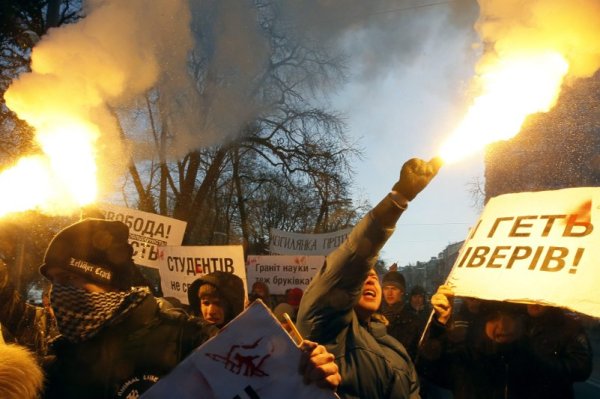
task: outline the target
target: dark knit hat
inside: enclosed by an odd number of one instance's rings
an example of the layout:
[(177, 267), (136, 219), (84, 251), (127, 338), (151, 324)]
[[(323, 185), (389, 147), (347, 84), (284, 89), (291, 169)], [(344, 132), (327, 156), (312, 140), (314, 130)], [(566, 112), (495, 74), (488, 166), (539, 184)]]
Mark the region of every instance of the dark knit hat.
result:
[(109, 221), (101, 219), (86, 219), (63, 229), (53, 238), (46, 251), (44, 262), (40, 267), (40, 273), (50, 280), (47, 271), (52, 268), (60, 268), (79, 275), (92, 282), (103, 284), (119, 290), (127, 290), (132, 286), (139, 274), (132, 259), (133, 247), (128, 243), (129, 229), (124, 223), (117, 221)]
[(490, 320), (495, 318), (500, 314), (508, 314), (514, 316), (524, 316), (527, 311), (526, 305), (518, 303), (505, 302), (501, 301), (484, 301), (485, 306), (482, 309), (482, 314), (485, 320)]
[(390, 285), (394, 285), (395, 286), (403, 291), (405, 291), (405, 286), (406, 286), (404, 277), (400, 272), (394, 271), (388, 271), (383, 277), (382, 282), (382, 286)]
[(230, 321), (243, 311), (245, 297), (243, 281), (240, 277), (231, 273), (219, 271), (215, 271), (199, 278), (192, 282), (188, 288), (188, 299), (192, 313), (197, 316), (201, 316), (200, 309), (200, 301), (198, 294), (201, 286), (205, 284), (210, 284), (215, 287), (219, 295), (226, 303), (226, 307), (229, 311), (225, 316), (225, 324)]
[(420, 285), (416, 285), (414, 286), (413, 286), (410, 292), (410, 295), (408, 296), (421, 295), (425, 296), (426, 294), (425, 288)]

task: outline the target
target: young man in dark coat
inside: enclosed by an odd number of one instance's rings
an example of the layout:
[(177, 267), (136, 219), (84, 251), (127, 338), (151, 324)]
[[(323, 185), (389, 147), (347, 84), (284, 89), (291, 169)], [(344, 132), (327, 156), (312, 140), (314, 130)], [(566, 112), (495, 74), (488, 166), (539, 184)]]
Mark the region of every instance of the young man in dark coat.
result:
[(298, 327), (303, 336), (322, 343), (334, 354), (342, 376), (342, 382), (337, 392), (344, 398), (394, 398), (419, 398), (419, 385), (413, 363), (402, 345), (386, 333), (385, 326), (376, 315), (381, 303), (382, 291), (377, 275), (373, 269), (378, 253), (392, 233), (396, 222), (411, 200), (425, 188), (438, 171), (440, 164), (437, 160), (429, 162), (414, 158), (403, 165), (399, 180), (388, 195), (355, 226), (345, 242), (326, 258), (325, 264), (317, 274), (303, 296), (298, 315)]
[(51, 301), (61, 335), (50, 345), (56, 359), (46, 368), (48, 382), (44, 398), (125, 398), (139, 395), (174, 368), (186, 355), (218, 331), (200, 319), (191, 317), (180, 311), (161, 309), (157, 300), (145, 286), (138, 286), (140, 276), (132, 259), (133, 248), (128, 243), (129, 229), (121, 222), (96, 219), (87, 219), (67, 227), (57, 234), (48, 247), (40, 272), (52, 282)]
[[(412, 288), (406, 304), (403, 299), (399, 302), (391, 304), (387, 301), (386, 294), (386, 285), (389, 289), (389, 284), (393, 283), (397, 280), (388, 276), (393, 273), (400, 273), (392, 271), (384, 275), (382, 284), (384, 291), (384, 303), (382, 304), (381, 311), (388, 321), (387, 331), (389, 335), (398, 340), (405, 348), (413, 360), (415, 359), (418, 343), (428, 318), (429, 314), (422, 302), (418, 302), (415, 298), (424, 298), (425, 291), (421, 286), (416, 286)], [(404, 287), (401, 291), (404, 292)]]
[[(395, 270), (391, 270), (383, 275), (381, 284), (382, 290), (382, 301), (380, 309), (380, 313), (385, 316), (390, 323), (390, 327), (394, 321), (401, 313), (405, 306), (405, 300), (404, 298), (406, 285), (404, 276), (399, 272)], [(388, 333), (390, 332), (390, 328), (388, 326)]]

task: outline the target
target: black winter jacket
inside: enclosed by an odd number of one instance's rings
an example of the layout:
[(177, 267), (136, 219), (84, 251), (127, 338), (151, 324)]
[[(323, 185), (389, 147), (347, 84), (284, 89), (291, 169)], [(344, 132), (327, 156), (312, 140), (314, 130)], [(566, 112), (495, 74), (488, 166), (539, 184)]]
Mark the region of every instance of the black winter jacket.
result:
[(482, 329), (472, 335), (474, 339), (460, 342), (449, 342), (446, 328), (436, 321), (432, 321), (429, 334), (420, 351), (418, 366), (420, 371), (427, 379), (440, 386), (452, 391), (454, 399), (529, 399), (532, 367), (533, 363), (527, 347), (525, 338), (509, 344), (499, 345), (488, 339)]
[(207, 325), (199, 319), (190, 317), (177, 309), (164, 310), (160, 308), (156, 299), (150, 294), (120, 323), (106, 327), (95, 336), (85, 342), (74, 344), (60, 337), (51, 345), (57, 359), (47, 367), (47, 387), (44, 398), (84, 398), (88, 399), (105, 398), (129, 398), (138, 396), (171, 370), (194, 349), (216, 333), (216, 329)]
[(428, 309), (418, 312), (407, 303), (404, 306), (396, 304), (392, 306), (382, 306), (382, 313), (389, 322), (387, 329), (388, 334), (398, 340), (405, 347), (412, 359), (415, 359), (419, 340), (427, 322), (429, 314)]
[(532, 372), (531, 390), (530, 399), (570, 399), (574, 398), (573, 383), (577, 381), (584, 381), (590, 376), (592, 369), (592, 352), (589, 340), (582, 326), (577, 319), (564, 313), (561, 309), (550, 308), (547, 313), (537, 318), (531, 318), (528, 328), (528, 336), (535, 366)]
[(402, 345), (386, 333), (385, 327), (380, 321), (372, 320), (366, 325), (360, 323), (354, 309), (360, 297), (364, 281), (377, 258), (377, 253), (394, 230), (383, 228), (370, 213), (360, 221), (343, 244), (327, 257), (325, 264), (315, 277), (303, 296), (298, 313), (297, 324), (301, 334), (307, 338), (325, 345), (329, 351), (335, 355), (342, 381), (337, 393), (343, 398), (380, 399), (419, 398), (419, 384), (413, 363)]

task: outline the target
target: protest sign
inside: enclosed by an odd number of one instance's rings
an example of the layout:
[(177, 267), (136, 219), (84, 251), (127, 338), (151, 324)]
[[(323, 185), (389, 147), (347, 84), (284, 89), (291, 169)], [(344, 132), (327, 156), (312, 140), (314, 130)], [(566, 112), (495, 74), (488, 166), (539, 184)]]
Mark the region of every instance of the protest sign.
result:
[(155, 214), (119, 206), (108, 204), (102, 204), (97, 207), (104, 215), (105, 219), (120, 221), (129, 226), (129, 241), (134, 250), (133, 259), (136, 264), (154, 268), (158, 268), (158, 247), (166, 245), (179, 245), (182, 243), (187, 223), (179, 220)]
[(182, 399), (240, 399), (244, 398), (277, 399), (292, 397), (300, 399), (329, 399), (338, 397), (333, 391), (319, 388), (313, 384), (305, 385), (299, 370), (301, 352), (291, 338), (261, 301), (257, 300), (233, 320), (216, 335), (197, 349), (170, 373), (142, 395), (143, 399), (177, 398)]
[(448, 279), (456, 295), (476, 297), (484, 299), (537, 303), (566, 308), (600, 318), (600, 297), (597, 293), (600, 282), (600, 229), (596, 228), (600, 209), (600, 188), (571, 188), (562, 190), (502, 195), (490, 200), (476, 225), (471, 231), (461, 250)]
[(167, 297), (175, 297), (183, 303), (188, 304), (187, 287), (195, 280), (203, 275), (216, 271), (230, 272), (241, 278), (246, 286), (246, 273), (243, 256), (243, 249), (241, 245), (231, 245), (229, 246), (167, 246), (159, 248), (159, 270), (163, 295)]
[(352, 228), (348, 228), (334, 232), (315, 234), (304, 234), (287, 232), (275, 229), (270, 229), (270, 251), (272, 254), (289, 255), (327, 255), (344, 242)]
[(257, 281), (263, 282), (268, 285), (270, 294), (275, 295), (281, 295), (285, 294), (287, 289), (296, 287), (300, 288), (304, 291), (308, 286), (318, 271), (323, 265), (325, 261), (325, 256), (251, 256), (247, 256), (246, 273), (248, 277), (248, 285), (251, 286)]

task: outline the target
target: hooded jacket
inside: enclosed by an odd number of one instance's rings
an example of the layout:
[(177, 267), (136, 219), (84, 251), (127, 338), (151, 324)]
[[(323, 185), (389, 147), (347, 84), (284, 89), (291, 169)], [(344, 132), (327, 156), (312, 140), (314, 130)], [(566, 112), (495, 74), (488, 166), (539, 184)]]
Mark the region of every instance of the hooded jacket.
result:
[(242, 312), (244, 308), (245, 294), (243, 282), (240, 277), (231, 273), (219, 271), (215, 271), (199, 278), (192, 282), (188, 288), (188, 299), (192, 314), (202, 318), (202, 314), (200, 310), (200, 301), (198, 293), (201, 286), (208, 283), (214, 286), (217, 290), (222, 299), (226, 302), (226, 312), (224, 324), (226, 324)]
[(419, 398), (419, 384), (413, 363), (402, 345), (386, 333), (385, 325), (373, 318), (367, 323), (360, 322), (354, 309), (360, 298), (364, 282), (376, 260), (378, 251), (392, 234), (393, 229), (383, 228), (370, 211), (355, 227), (345, 242), (327, 257), (324, 265), (314, 278), (303, 297), (300, 306), (297, 321), (298, 328), (303, 336), (326, 346), (327, 350), (333, 354), (343, 380), (337, 391), (342, 398), (380, 399), (389, 398), (399, 399), (406, 398)]

